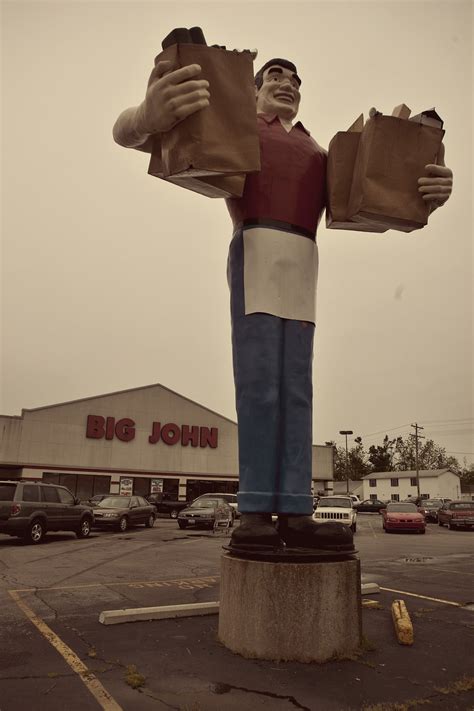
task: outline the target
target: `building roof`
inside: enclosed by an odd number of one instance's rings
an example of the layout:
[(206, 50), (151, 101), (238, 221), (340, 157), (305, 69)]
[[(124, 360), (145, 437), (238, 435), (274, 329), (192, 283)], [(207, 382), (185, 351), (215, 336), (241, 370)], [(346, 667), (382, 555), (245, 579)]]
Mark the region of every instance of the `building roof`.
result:
[(57, 407), (61, 407), (67, 405), (73, 405), (80, 402), (96, 400), (102, 398), (108, 398), (112, 396), (117, 396), (129, 393), (153, 389), (166, 391), (179, 398), (222, 418), (233, 424), (237, 424), (236, 421), (218, 413), (203, 405), (159, 383), (144, 386), (115, 391), (77, 399), (34, 408), (22, 408), (22, 418), (24, 413), (51, 409)]
[[(409, 470), (405, 471), (374, 472), (363, 477), (363, 480), (374, 479), (387, 479), (396, 478), (403, 479), (416, 477), (416, 470)], [(446, 473), (454, 473), (448, 467), (443, 469), (429, 470), (419, 470), (419, 478), (438, 477)]]

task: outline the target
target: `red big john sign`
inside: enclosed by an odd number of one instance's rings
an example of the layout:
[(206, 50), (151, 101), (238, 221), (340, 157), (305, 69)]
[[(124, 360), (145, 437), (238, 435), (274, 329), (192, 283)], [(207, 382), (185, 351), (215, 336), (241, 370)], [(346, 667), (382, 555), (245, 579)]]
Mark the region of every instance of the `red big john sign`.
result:
[[(147, 439), (150, 444), (155, 444), (161, 441), (167, 445), (175, 445), (179, 443), (184, 446), (217, 448), (218, 440), (218, 428), (213, 427), (209, 428), (193, 425), (169, 423), (162, 424), (156, 421), (152, 423), (151, 432)], [(111, 440), (116, 438), (124, 442), (134, 440), (136, 431), (134, 421), (129, 418), (117, 419), (113, 417), (105, 417), (97, 415), (89, 415), (87, 419), (86, 438)]]

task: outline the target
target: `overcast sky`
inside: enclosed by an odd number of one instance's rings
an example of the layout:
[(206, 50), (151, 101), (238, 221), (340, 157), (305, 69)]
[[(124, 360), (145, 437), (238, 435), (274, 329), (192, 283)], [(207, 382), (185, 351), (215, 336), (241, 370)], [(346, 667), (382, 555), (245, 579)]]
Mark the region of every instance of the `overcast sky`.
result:
[(235, 420), (226, 260), (231, 228), (224, 202), (203, 197), (147, 175), (148, 156), (115, 145), (111, 128), (120, 111), (143, 100), (148, 77), (163, 37), (174, 27), (201, 25), (209, 44), (259, 49), (258, 66), (276, 55), (293, 59), (303, 80), (300, 118), (321, 146), (372, 106), (389, 115), (395, 105), (405, 102), (415, 113), (434, 106), (445, 121), (446, 164), (454, 171), (454, 196), (432, 215), (428, 227), (408, 235), (392, 231), (379, 235), (319, 229), (320, 263), (314, 369), (314, 443), (334, 439), (342, 445), (339, 429), (352, 429), (368, 446), (388, 435), (407, 434), (414, 422), (461, 460), (474, 461), (472, 233), (472, 3), (453, 0), (442, 2), (232, 2), (23, 2), (2, 2), (3, 47), (2, 306), (2, 367), (0, 414), (15, 415), (28, 408), (159, 383)]

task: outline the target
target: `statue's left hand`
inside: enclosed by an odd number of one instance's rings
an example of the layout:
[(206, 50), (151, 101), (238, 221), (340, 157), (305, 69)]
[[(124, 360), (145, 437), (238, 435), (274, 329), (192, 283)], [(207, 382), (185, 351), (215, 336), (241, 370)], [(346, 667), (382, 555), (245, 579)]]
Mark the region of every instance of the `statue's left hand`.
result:
[(418, 189), (421, 194), (423, 200), (429, 202), (431, 211), (444, 204), (449, 198), (452, 192), (453, 180), (453, 171), (444, 165), (444, 145), (442, 144), (437, 164), (429, 164), (425, 166), (425, 176), (418, 179)]

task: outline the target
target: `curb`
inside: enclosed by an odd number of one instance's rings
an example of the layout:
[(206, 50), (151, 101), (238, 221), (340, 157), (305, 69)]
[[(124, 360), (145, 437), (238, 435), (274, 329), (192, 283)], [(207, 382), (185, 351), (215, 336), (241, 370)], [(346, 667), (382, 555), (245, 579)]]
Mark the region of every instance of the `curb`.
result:
[(205, 602), (188, 604), (128, 609), (104, 611), (100, 613), (99, 622), (104, 625), (119, 624), (127, 622), (146, 621), (152, 620), (217, 614), (219, 610), (219, 602)]

